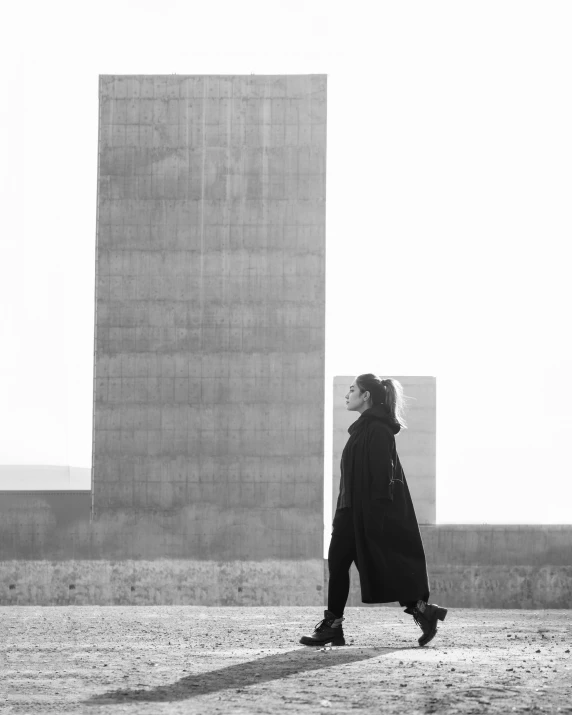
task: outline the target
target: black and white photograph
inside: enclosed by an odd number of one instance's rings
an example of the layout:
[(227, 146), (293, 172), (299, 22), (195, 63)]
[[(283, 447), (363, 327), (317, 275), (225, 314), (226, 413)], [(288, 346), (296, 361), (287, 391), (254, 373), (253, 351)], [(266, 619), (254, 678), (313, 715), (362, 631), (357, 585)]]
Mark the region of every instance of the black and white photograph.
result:
[(2, 225), (0, 236), (0, 711), (9, 715), (159, 715), (448, 714), (572, 713), (572, 278), (572, 5), (562, 0), (436, 1), (216, 0), (210, 2), (123, 0), (30, 2), (3, 7), (0, 194)]

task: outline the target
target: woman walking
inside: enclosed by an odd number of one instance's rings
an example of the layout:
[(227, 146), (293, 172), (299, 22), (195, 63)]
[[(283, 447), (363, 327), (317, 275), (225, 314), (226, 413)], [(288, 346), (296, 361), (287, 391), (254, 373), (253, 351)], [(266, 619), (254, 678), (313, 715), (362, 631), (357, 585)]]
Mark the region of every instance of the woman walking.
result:
[(382, 379), (370, 373), (357, 376), (345, 397), (347, 410), (360, 412), (360, 416), (348, 429), (350, 436), (342, 454), (340, 488), (328, 557), (329, 574), (328, 607), (312, 635), (302, 637), (300, 643), (307, 645), (321, 645), (331, 642), (335, 645), (345, 645), (342, 623), (344, 610), (349, 593), (349, 569), (354, 560), (359, 571), (362, 603), (384, 603), (398, 601), (423, 631), (418, 644), (424, 646), (435, 637), (438, 620), (444, 621), (447, 609), (428, 603), (429, 589), (425, 555), (417, 520), (405, 477), (396, 449), (395, 436), (405, 424), (403, 416), (404, 403), (402, 385), (395, 379)]

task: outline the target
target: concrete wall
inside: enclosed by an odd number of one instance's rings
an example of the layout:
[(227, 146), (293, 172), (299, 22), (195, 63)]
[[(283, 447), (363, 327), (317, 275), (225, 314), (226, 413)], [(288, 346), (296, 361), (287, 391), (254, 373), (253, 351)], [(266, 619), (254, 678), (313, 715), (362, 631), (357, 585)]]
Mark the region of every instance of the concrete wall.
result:
[[(241, 558), (191, 559), (175, 547), (180, 544), (178, 520), (158, 522), (150, 535), (134, 516), (128, 530), (121, 524), (114, 533), (107, 522), (89, 521), (89, 492), (76, 494), (0, 493), (0, 605), (123, 604), (256, 605), (304, 605), (321, 608), (326, 605), (328, 578), (327, 562), (319, 558), (257, 559), (246, 553)], [(572, 608), (572, 526), (476, 525), (423, 525), (421, 530), (426, 552), (433, 601), (453, 607), (502, 608)], [(357, 572), (352, 565), (349, 606), (362, 606)], [(132, 536), (125, 545), (120, 542), (120, 534), (130, 530)]]
[[(401, 382), (405, 395), (412, 397), (406, 413), (407, 429), (402, 429), (396, 437), (397, 450), (404, 470), (419, 524), (434, 524), (436, 519), (436, 381), (435, 377), (383, 376), (393, 377)], [(349, 437), (348, 428), (359, 416), (359, 412), (347, 412), (344, 398), (356, 376), (334, 376), (333, 391), (333, 444), (332, 467), (333, 471), (332, 488), (332, 520), (334, 515), (340, 487), (340, 460), (343, 449)]]
[[(325, 256), (326, 81), (324, 75), (287, 76), (101, 76), (100, 89), (93, 475), (93, 512), (119, 556), (214, 558), (319, 558), (322, 549)], [(300, 386), (313, 384), (311, 393)]]
[(217, 561), (160, 558), (152, 560), (141, 559), (133, 560), (17, 560), (0, 562), (0, 605), (135, 605), (170, 604), (220, 606), (307, 605), (321, 607), (323, 584), (323, 565), (321, 559), (291, 559), (256, 561), (245, 560)]

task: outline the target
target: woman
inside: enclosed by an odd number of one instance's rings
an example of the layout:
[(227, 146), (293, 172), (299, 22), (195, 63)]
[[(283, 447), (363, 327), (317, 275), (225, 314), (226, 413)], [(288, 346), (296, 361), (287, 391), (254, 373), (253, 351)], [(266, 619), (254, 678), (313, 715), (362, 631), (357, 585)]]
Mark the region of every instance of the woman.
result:
[(418, 642), (423, 647), (435, 636), (438, 620), (445, 620), (447, 609), (428, 603), (429, 589), (425, 556), (419, 529), (408, 487), (396, 450), (395, 436), (405, 424), (403, 417), (404, 402), (402, 385), (396, 380), (380, 378), (370, 373), (356, 377), (345, 398), (347, 411), (358, 411), (361, 415), (348, 429), (350, 436), (342, 454), (340, 488), (328, 557), (329, 574), (328, 607), (312, 635), (302, 637), (300, 641), (304, 645), (345, 644), (342, 625), (344, 610), (349, 593), (349, 569), (354, 560), (360, 575), (362, 603), (384, 603), (398, 601), (423, 632)]

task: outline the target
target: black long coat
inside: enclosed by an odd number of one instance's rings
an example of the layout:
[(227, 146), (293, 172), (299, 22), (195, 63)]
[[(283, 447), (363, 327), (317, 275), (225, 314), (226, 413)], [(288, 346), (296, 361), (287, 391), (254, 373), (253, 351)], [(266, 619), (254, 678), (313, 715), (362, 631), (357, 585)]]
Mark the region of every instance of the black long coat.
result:
[(384, 405), (375, 405), (362, 413), (348, 430), (351, 436), (343, 452), (340, 466), (342, 474), (338, 504), (340, 508), (343, 485), (350, 488), (357, 556), (356, 563), (360, 576), (362, 603), (382, 603), (398, 601), (403, 605), (410, 601), (429, 599), (429, 587), (425, 555), (418, 524), (405, 476), (396, 449), (395, 436), (402, 426), (392, 419)]

